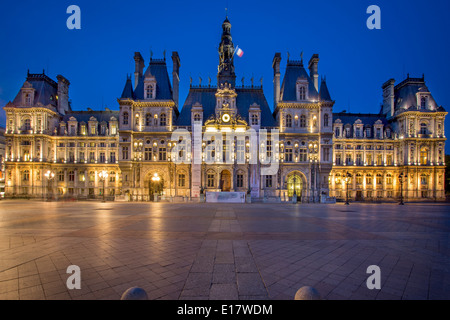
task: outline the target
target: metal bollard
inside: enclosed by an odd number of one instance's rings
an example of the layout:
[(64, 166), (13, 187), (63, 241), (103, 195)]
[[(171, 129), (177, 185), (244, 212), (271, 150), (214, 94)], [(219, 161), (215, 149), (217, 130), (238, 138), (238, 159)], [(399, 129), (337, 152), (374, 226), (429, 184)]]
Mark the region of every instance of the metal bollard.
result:
[(122, 294), (120, 301), (121, 300), (148, 300), (148, 297), (146, 292), (144, 289), (137, 287), (133, 287), (128, 289)]
[(320, 294), (318, 292), (315, 288), (307, 286), (301, 288), (296, 292), (294, 300), (321, 300)]

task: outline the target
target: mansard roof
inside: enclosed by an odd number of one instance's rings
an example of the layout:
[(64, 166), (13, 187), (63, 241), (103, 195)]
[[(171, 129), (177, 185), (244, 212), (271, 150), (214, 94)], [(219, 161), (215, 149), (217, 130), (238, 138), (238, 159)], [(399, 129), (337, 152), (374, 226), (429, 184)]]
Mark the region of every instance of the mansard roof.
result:
[(148, 67), (146, 71), (139, 81), (138, 85), (134, 91), (134, 96), (136, 100), (144, 100), (144, 82), (145, 78), (150, 78), (154, 77), (156, 81), (156, 93), (155, 100), (169, 100), (173, 99), (173, 94), (169, 76), (165, 59), (151, 59)]
[(115, 117), (118, 122), (119, 118), (120, 111), (112, 110), (106, 109), (108, 110), (101, 111), (93, 110), (89, 109), (88, 111), (71, 111), (65, 114), (63, 117), (62, 121), (66, 122), (70, 120), (71, 117), (75, 118), (79, 123), (83, 122), (87, 123), (92, 120), (90, 119), (93, 117), (99, 122), (103, 122), (103, 121), (107, 122), (111, 121), (111, 117)]
[[(22, 88), (32, 88), (35, 90), (34, 101), (32, 102), (32, 106), (40, 106), (51, 107), (53, 111), (56, 111), (57, 101), (56, 99), (58, 86), (56, 82), (47, 76), (44, 71), (42, 74), (31, 74), (27, 71), (27, 77)], [(17, 107), (23, 107), (22, 98), (22, 94), (20, 90), (11, 104)]]
[(308, 83), (308, 94), (309, 100), (313, 100), (317, 101), (319, 98), (319, 94), (316, 89), (313, 81), (308, 74), (303, 65), (303, 61), (298, 61), (288, 60), (286, 70), (281, 88), (281, 92), (280, 96), (282, 102), (292, 101), (296, 101), (297, 97), (296, 86), (297, 80), (305, 79)]
[(339, 113), (333, 113), (333, 121), (336, 123), (337, 120), (340, 120), (344, 126), (348, 124), (353, 125), (356, 121), (361, 120), (362, 124), (366, 127), (367, 126), (372, 126), (377, 123), (376, 122), (380, 120), (383, 125), (388, 125), (388, 121), (385, 114), (371, 114), (353, 113), (341, 112)]
[[(256, 104), (260, 106), (261, 112), (261, 127), (270, 127), (275, 126), (275, 121), (262, 89), (261, 87), (254, 88), (248, 87), (236, 87), (237, 99), (236, 97), (237, 112), (241, 117), (244, 120), (249, 124), (249, 109), (251, 105)], [(191, 107), (197, 103), (203, 107), (203, 120), (205, 121), (210, 117), (215, 115), (216, 99), (215, 95), (217, 91), (217, 87), (191, 87), (183, 107), (177, 120), (176, 125), (183, 126), (191, 126)]]
[[(421, 112), (430, 112), (443, 111), (445, 112), (444, 108), (439, 106), (434, 99), (425, 83), (424, 75), (422, 78), (410, 78), (408, 74), (408, 78), (398, 84), (394, 87), (394, 91), (395, 115), (407, 111), (419, 110), (419, 108)], [(425, 109), (421, 109), (417, 99), (417, 93), (426, 93), (429, 98), (428, 103), (429, 108)]]

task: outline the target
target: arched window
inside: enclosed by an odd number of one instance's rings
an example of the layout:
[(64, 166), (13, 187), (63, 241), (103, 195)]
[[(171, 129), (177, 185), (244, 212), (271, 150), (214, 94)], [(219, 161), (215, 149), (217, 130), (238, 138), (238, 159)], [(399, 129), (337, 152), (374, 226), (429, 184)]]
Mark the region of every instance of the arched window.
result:
[(124, 112), (123, 115), (123, 123), (124, 125), (128, 125), (129, 121), (129, 116), (128, 112)]
[(428, 130), (427, 129), (427, 124), (425, 123), (421, 123), (420, 126), (420, 134), (427, 134)]
[(287, 128), (291, 128), (292, 126), (292, 116), (289, 114), (287, 114), (285, 119), (286, 121), (286, 126)]
[(160, 126), (165, 126), (167, 125), (167, 121), (166, 114), (162, 113), (160, 116)]
[(147, 113), (145, 119), (145, 125), (147, 126), (151, 126), (152, 120), (152, 115), (149, 113)]
[(30, 177), (30, 175), (29, 170), (24, 170), (23, 173), (23, 181), (29, 181)]
[(31, 119), (25, 119), (24, 122), (24, 130), (31, 130)]
[(329, 116), (330, 115), (326, 114), (324, 116), (324, 127), (328, 127), (329, 125)]
[(306, 117), (305, 115), (301, 115), (300, 120), (300, 126), (301, 128), (305, 128), (306, 126)]
[(427, 98), (425, 97), (421, 97), (421, 107), (422, 109), (426, 109), (427, 105)]
[(421, 174), (420, 179), (422, 187), (423, 186), (429, 185), (428, 184), (428, 176), (425, 174)]

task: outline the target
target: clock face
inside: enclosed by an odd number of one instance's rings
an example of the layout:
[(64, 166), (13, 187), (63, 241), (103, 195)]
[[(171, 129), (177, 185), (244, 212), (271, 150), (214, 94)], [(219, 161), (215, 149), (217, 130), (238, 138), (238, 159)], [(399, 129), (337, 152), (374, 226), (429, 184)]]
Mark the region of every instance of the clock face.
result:
[(227, 123), (229, 122), (231, 118), (230, 115), (225, 113), (225, 114), (222, 115), (222, 121), (226, 123)]

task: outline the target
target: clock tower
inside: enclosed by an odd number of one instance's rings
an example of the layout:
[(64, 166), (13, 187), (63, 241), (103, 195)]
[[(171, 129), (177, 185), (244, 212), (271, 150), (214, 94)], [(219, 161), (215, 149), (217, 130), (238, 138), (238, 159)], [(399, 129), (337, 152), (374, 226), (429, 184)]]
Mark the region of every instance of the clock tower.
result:
[(231, 24), (227, 17), (222, 25), (222, 34), (221, 41), (219, 47), (219, 60), (218, 73), (217, 77), (218, 79), (217, 83), (219, 88), (223, 85), (228, 84), (233, 88), (235, 87), (235, 82), (236, 78), (233, 58), (235, 49), (232, 41), (231, 32)]

